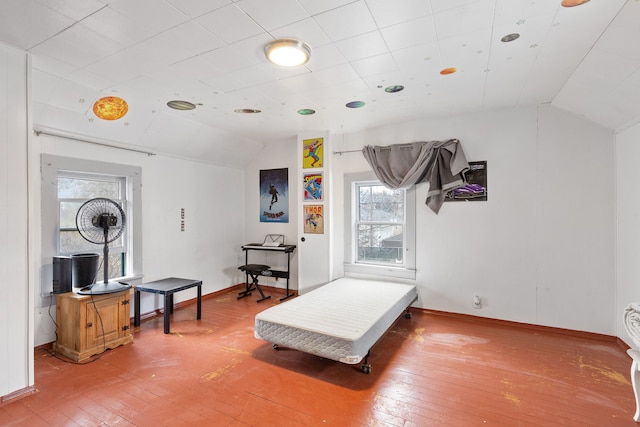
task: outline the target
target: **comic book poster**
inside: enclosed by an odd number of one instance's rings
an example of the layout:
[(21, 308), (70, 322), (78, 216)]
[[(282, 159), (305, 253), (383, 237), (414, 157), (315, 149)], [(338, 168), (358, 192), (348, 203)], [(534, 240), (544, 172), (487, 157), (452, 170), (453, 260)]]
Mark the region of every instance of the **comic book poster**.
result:
[(311, 139), (303, 140), (303, 168), (323, 168), (323, 150), (324, 146), (323, 142), (323, 138), (315, 138)]
[(323, 205), (304, 205), (304, 233), (315, 234), (324, 234), (324, 226)]
[(315, 173), (303, 173), (303, 201), (319, 201), (323, 200), (323, 181), (322, 172)]
[(488, 201), (487, 174), (487, 161), (473, 161), (469, 163), (469, 169), (464, 174), (466, 180), (466, 184), (448, 192), (445, 197), (445, 201)]
[(288, 182), (288, 168), (282, 168), (280, 169), (260, 170), (260, 181), (259, 185), (260, 195), (260, 222), (272, 222), (289, 223), (289, 205)]

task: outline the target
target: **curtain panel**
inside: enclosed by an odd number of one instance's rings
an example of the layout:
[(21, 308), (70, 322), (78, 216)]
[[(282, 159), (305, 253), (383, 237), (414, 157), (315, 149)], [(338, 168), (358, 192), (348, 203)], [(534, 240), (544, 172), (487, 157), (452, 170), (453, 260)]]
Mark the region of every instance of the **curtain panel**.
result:
[(371, 166), (378, 179), (386, 186), (392, 189), (402, 188), (407, 189), (418, 183), (429, 182), (429, 189), (425, 203), (437, 214), (443, 203), (447, 192), (465, 184), (464, 172), (468, 170), (469, 166), (459, 140), (451, 139), (447, 141), (438, 141), (418, 142), (385, 146), (365, 146), (362, 151), (365, 158)]

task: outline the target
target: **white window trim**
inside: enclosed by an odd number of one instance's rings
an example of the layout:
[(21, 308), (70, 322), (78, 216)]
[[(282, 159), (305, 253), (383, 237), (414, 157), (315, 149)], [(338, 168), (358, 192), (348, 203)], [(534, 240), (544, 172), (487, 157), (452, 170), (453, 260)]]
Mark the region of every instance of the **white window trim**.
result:
[(52, 289), (52, 281), (48, 272), (52, 263), (52, 258), (58, 255), (58, 226), (59, 222), (57, 177), (59, 171), (68, 171), (91, 174), (99, 174), (126, 177), (128, 181), (127, 188), (127, 221), (133, 234), (128, 241), (129, 246), (127, 250), (131, 255), (131, 262), (127, 263), (127, 275), (123, 279), (139, 278), (142, 274), (142, 214), (141, 191), (142, 168), (135, 166), (42, 154), (41, 159), (41, 174), (42, 178), (41, 197), (41, 227), (42, 243), (41, 250), (43, 270), (41, 281), (41, 297), (49, 296)]
[(406, 214), (404, 235), (405, 241), (404, 267), (396, 267), (389, 265), (362, 263), (355, 263), (354, 232), (353, 228), (354, 220), (356, 214), (353, 199), (357, 182), (373, 181), (379, 182), (373, 171), (347, 174), (344, 175), (344, 188), (345, 224), (344, 234), (345, 238), (344, 259), (344, 268), (345, 274), (379, 276), (415, 280), (416, 274), (415, 263), (416, 246), (415, 242), (416, 224), (415, 186), (410, 189), (406, 190), (406, 203), (405, 210)]

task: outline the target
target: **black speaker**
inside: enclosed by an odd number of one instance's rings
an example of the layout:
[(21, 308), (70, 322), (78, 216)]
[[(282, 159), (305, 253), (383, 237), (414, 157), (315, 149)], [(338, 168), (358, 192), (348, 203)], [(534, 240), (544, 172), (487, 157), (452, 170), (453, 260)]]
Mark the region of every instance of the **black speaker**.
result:
[(71, 257), (61, 256), (55, 256), (53, 259), (53, 293), (56, 294), (71, 292), (72, 288), (72, 261)]
[(99, 262), (99, 254), (95, 253), (82, 253), (71, 255), (72, 263), (72, 288), (82, 288), (88, 285), (95, 283)]

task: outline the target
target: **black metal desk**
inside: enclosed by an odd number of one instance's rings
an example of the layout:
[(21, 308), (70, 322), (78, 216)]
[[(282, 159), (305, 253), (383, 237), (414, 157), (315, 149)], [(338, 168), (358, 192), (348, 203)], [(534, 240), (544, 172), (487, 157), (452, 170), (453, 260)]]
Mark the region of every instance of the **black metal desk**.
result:
[(164, 334), (170, 334), (170, 316), (173, 312), (174, 307), (173, 300), (173, 294), (177, 292), (197, 286), (197, 319), (201, 320), (201, 311), (202, 281), (189, 279), (177, 278), (172, 277), (142, 284), (134, 287), (134, 326), (140, 326), (140, 292), (146, 292), (160, 294), (164, 295)]
[[(287, 254), (287, 271), (273, 270), (268, 270), (271, 274), (272, 277), (282, 278), (286, 279), (286, 295), (280, 299), (281, 301), (295, 295), (290, 292), (289, 286), (290, 270), (290, 258), (296, 247), (296, 245), (289, 245), (281, 244), (278, 246), (268, 246), (258, 243), (250, 243), (252, 244), (243, 245), (242, 248), (245, 253), (245, 264), (249, 264), (248, 253), (253, 250), (262, 251), (270, 251), (279, 252)], [(248, 273), (245, 272), (246, 283), (248, 283)]]

